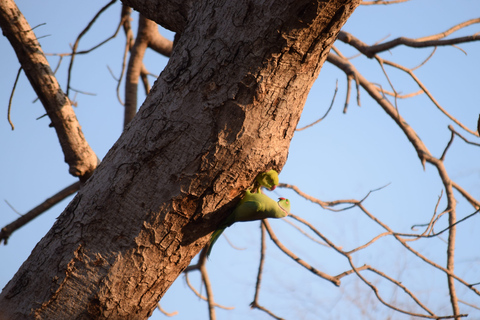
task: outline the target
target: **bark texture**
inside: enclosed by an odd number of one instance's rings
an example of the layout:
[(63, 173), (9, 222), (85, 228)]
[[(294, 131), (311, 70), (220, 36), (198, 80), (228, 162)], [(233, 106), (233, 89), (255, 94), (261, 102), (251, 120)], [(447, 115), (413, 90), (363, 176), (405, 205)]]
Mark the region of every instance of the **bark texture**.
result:
[[(46, 319), (145, 319), (152, 313), (157, 303), (172, 283), (208, 241), (209, 235), (235, 204), (238, 196), (251, 184), (258, 173), (268, 168), (281, 169), (287, 158), (289, 145), (308, 93), (341, 27), (359, 3), (355, 0), (308, 1), (303, 0), (223, 1), (197, 1), (187, 5), (173, 1), (129, 1), (123, 1), (138, 10), (146, 17), (161, 23), (166, 20), (179, 34), (170, 60), (139, 111), (97, 169), (0, 295), (1, 319), (41, 318)], [(143, 8), (147, 3), (159, 7), (155, 17)], [(162, 12), (160, 4), (167, 6)]]

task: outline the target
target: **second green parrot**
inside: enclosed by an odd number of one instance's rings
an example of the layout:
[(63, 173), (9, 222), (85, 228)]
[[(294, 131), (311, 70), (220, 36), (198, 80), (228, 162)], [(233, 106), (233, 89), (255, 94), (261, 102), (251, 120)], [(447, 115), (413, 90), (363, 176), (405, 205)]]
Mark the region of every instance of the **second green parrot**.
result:
[(288, 199), (280, 198), (278, 202), (276, 202), (268, 196), (261, 193), (251, 193), (248, 189), (243, 198), (234, 210), (213, 233), (211, 237), (209, 247), (207, 252), (207, 256), (209, 255), (214, 244), (226, 228), (239, 221), (248, 221), (261, 220), (267, 218), (282, 218), (287, 216), (290, 212), (290, 203)]
[(256, 181), (259, 185), (264, 187), (271, 191), (275, 189), (279, 182), (278, 172), (272, 169), (265, 172), (261, 173), (256, 177)]

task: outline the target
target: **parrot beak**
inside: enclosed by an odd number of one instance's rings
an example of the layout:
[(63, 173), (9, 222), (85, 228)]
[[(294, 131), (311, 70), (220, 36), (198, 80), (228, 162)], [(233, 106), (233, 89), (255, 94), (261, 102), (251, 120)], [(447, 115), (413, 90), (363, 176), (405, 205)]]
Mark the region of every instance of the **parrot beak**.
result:
[(276, 186), (277, 185), (273, 185), (269, 190), (271, 191), (275, 190)]

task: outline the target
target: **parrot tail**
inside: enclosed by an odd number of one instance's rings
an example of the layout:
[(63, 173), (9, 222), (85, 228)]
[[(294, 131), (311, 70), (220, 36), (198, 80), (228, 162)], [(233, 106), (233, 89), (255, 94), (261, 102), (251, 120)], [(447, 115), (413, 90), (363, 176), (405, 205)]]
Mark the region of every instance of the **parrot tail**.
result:
[(225, 229), (225, 227), (221, 228), (219, 228), (213, 232), (210, 240), (208, 249), (207, 250), (207, 256), (208, 258), (210, 254), (213, 247), (213, 246), (217, 240), (223, 232)]

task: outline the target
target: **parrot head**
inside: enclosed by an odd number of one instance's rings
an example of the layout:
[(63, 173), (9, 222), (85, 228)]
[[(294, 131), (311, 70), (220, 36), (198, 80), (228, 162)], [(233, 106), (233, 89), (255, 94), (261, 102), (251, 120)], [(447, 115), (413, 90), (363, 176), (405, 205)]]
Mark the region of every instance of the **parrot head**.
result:
[(290, 211), (290, 203), (288, 199), (283, 198), (279, 198), (279, 201), (277, 202), (280, 209), (285, 213), (285, 217), (289, 215)]
[(259, 184), (264, 187), (272, 191), (275, 189), (279, 182), (278, 173), (274, 170), (272, 169), (270, 170), (262, 173), (258, 175), (256, 179)]

